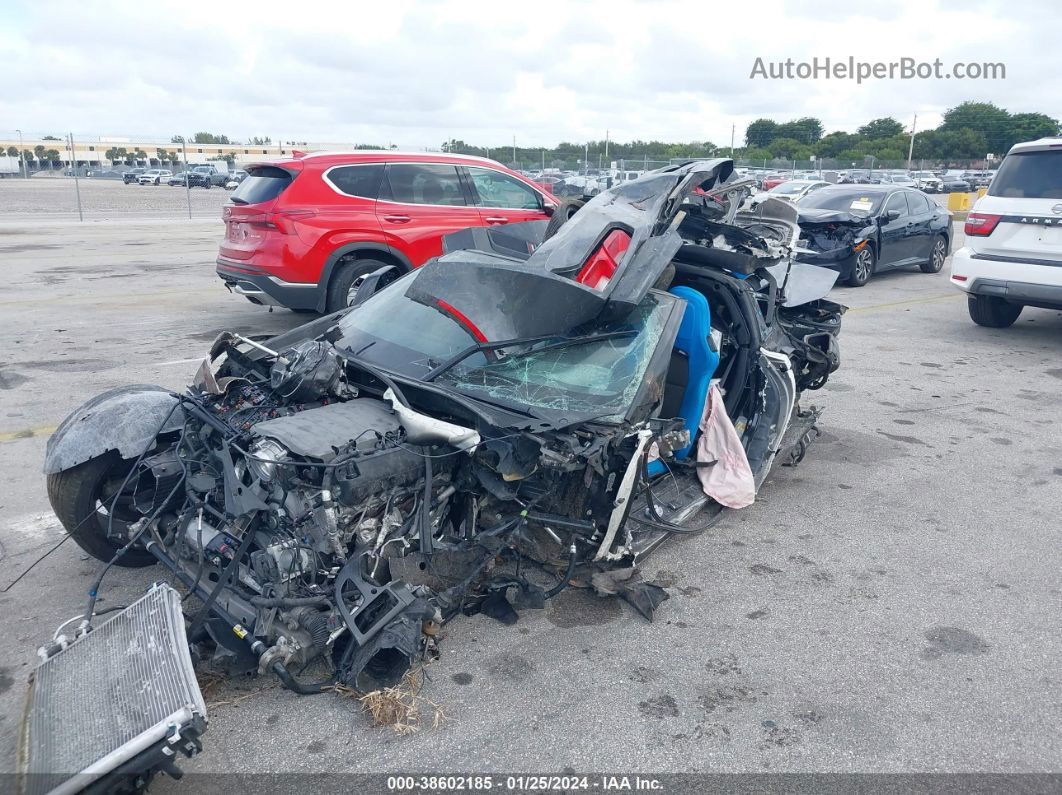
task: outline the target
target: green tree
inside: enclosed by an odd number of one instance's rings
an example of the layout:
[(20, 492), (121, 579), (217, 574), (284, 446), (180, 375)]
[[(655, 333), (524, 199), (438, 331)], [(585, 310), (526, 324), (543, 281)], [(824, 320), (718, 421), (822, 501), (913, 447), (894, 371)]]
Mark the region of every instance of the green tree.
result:
[(753, 164), (758, 161), (763, 161), (773, 159), (770, 149), (758, 147), (748, 147), (744, 150), (739, 152), (739, 156), (743, 159), (753, 160)]
[(823, 126), (820, 120), (810, 117), (803, 117), (780, 125), (777, 129), (777, 137), (791, 138), (807, 145), (813, 144), (823, 136)]
[[(1010, 114), (1005, 110), (991, 103), (967, 101), (945, 112), (939, 130), (953, 132), (968, 129), (982, 136), (987, 148), (983, 148), (979, 155), (971, 155), (972, 157), (983, 156), (987, 151), (998, 152), (1006, 151), (1006, 144), (1010, 137)], [(967, 157), (964, 155), (953, 155), (953, 157)]]
[(182, 144), (186, 142), (184, 136), (179, 135), (175, 135), (171, 137), (171, 143), (175, 143)]
[(237, 142), (231, 141), (226, 135), (217, 135), (207, 132), (197, 132), (193, 137), (193, 141), (197, 143), (229, 145)]
[(46, 135), (41, 139), (43, 140), (56, 141), (61, 140), (60, 138), (50, 135)]
[(7, 155), (11, 157), (18, 157), (18, 149), (14, 146), (9, 146), (6, 151)]
[(811, 148), (806, 144), (798, 140), (791, 138), (777, 138), (767, 147), (774, 157), (789, 160), (801, 160), (810, 159), (811, 153)]
[(874, 139), (890, 138), (898, 135), (902, 133), (904, 129), (902, 124), (896, 120), (890, 117), (884, 117), (875, 119), (858, 128), (857, 134), (865, 138)]
[(819, 140), (815, 147), (816, 154), (825, 158), (835, 158), (843, 151), (856, 148), (862, 141), (861, 136), (840, 131), (830, 133)]
[(763, 118), (754, 121), (748, 125), (745, 135), (745, 142), (748, 147), (754, 147), (763, 148), (768, 146), (778, 135), (778, 124), (772, 120)]
[(999, 154), (1003, 154), (1016, 143), (1033, 140), (1041, 138), (1058, 136), (1060, 131), (1058, 120), (1041, 113), (1019, 113), (1010, 115), (1007, 140), (1003, 141), (1004, 147), (999, 150)]
[(938, 130), (939, 154), (942, 158), (952, 160), (982, 158), (989, 150), (986, 138), (981, 132), (967, 128), (954, 130), (946, 129)]
[(43, 160), (46, 151), (44, 145), (36, 145), (33, 150), (35, 155), (38, 160)]
[(133, 151), (132, 157), (137, 160), (146, 160), (148, 157), (147, 153), (138, 147)]
[(920, 132), (916, 135), (913, 147), (912, 154), (913, 159), (918, 160), (936, 160), (940, 159), (940, 145), (938, 130), (932, 129)]
[(263, 137), (253, 136), (248, 142), (249, 144), (257, 146), (269, 145), (272, 143), (271, 138), (267, 136)]

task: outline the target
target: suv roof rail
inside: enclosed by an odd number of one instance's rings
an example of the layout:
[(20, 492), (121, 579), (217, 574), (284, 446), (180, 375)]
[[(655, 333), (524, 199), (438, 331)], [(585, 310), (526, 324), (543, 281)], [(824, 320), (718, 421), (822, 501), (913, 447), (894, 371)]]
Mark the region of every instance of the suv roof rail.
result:
[(333, 156), (344, 157), (354, 155), (384, 155), (400, 157), (436, 157), (459, 158), (500, 165), (504, 165), (494, 159), (471, 155), (442, 152), (418, 152), (394, 150), (363, 150), (322, 150), (309, 153), (303, 153), (299, 159), (308, 159)]

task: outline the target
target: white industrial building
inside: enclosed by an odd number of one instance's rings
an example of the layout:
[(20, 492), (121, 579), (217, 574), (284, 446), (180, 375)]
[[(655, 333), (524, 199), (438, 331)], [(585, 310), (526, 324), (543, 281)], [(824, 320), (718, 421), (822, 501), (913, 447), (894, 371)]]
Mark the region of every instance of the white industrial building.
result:
[[(229, 144), (186, 143), (182, 153), (182, 144), (154, 139), (113, 136), (81, 139), (75, 138), (73, 157), (67, 139), (20, 137), (9, 133), (0, 133), (0, 155), (8, 155), (10, 150), (33, 152), (39, 147), (57, 152), (59, 157), (49, 161), (38, 162), (36, 156), (30, 162), (30, 169), (68, 167), (76, 160), (78, 165), (92, 169), (124, 168), (134, 166), (172, 166), (174, 162), (183, 163), (186, 156), (189, 165), (211, 163), (231, 159), (237, 166), (266, 159), (288, 156), (294, 151), (349, 150), (354, 147), (349, 143), (319, 142), (289, 142), (258, 145), (233, 143)], [(123, 150), (127, 153), (124, 159), (116, 150)], [(159, 149), (165, 154), (165, 158), (160, 158)]]

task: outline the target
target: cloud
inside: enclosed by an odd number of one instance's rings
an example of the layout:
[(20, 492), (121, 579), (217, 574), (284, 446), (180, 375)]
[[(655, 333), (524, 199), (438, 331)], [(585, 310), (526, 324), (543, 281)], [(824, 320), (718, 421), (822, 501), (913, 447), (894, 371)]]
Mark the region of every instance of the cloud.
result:
[[(891, 115), (907, 124), (916, 112), (922, 129), (938, 123), (942, 111), (966, 99), (989, 100), (1011, 110), (1062, 115), (1062, 103), (1047, 77), (1054, 74), (1054, 40), (1062, 9), (1025, 0), (1000, 4), (974, 1), (955, 8), (938, 1), (899, 0), (877, 14), (856, 3), (821, 0), (798, 4), (772, 0), (732, 5), (590, 0), (513, 5), (473, 0), (443, 4), (426, 0), (391, 0), (384, 4), (262, 2), (230, 8), (166, 0), (149, 5), (104, 0), (90, 4), (72, 2), (15, 4), (0, 31), (0, 61), (8, 123), (30, 132), (169, 136), (204, 129), (239, 138), (260, 134), (290, 140), (390, 143), (412, 148), (435, 147), (450, 136), (481, 144), (538, 146), (603, 137), (607, 128), (613, 139), (709, 140), (728, 145), (732, 124), (740, 143), (746, 124), (761, 115), (781, 120), (810, 115), (820, 118), (827, 130), (851, 130), (872, 118)], [(867, 61), (922, 60), (1003, 62), (1008, 72), (1006, 81), (912, 80), (907, 81), (753, 80), (749, 76), (756, 57), (771, 61), (849, 58)]]

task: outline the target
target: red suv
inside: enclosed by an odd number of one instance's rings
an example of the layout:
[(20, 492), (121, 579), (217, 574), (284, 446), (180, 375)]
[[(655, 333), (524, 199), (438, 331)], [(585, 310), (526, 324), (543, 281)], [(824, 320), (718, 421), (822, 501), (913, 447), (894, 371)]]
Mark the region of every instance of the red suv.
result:
[(442, 253), (442, 236), (465, 228), (547, 219), (559, 201), (531, 181), (492, 160), (469, 156), (362, 151), (349, 153), (324, 152), (248, 166), (248, 174), (222, 211), (227, 230), (217, 258), (217, 273), (230, 290), (256, 303), (284, 306), (297, 311), (333, 312), (348, 305), (353, 284), (362, 276), (389, 264), (407, 271)]

